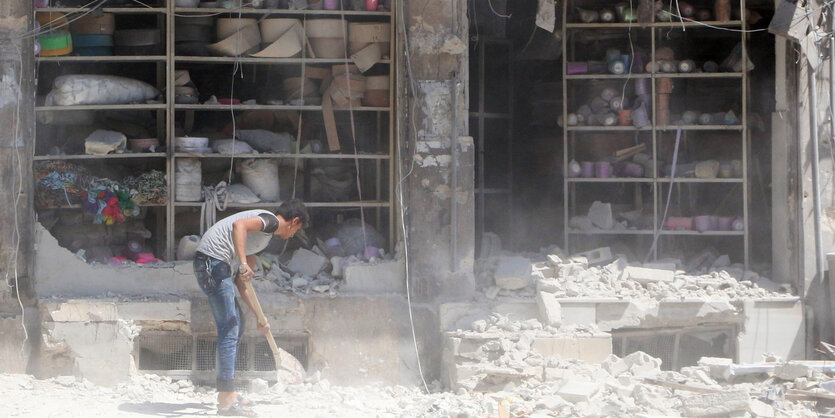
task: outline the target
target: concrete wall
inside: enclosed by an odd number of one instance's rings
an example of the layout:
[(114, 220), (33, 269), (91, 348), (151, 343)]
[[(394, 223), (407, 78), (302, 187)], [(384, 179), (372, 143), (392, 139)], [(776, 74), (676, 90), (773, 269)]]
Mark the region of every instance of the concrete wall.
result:
[(468, 117), (468, 26), (465, 0), (432, 3), (416, 1), (396, 2), (402, 6), (398, 12), (398, 50), (410, 58), (399, 59), (398, 76), (399, 143), (402, 151), (402, 176), (407, 196), (405, 200), (413, 294), (423, 299), (452, 298), (469, 294), (474, 288), (473, 272), (474, 232), (473, 166), (474, 150), (471, 139), (466, 138)]

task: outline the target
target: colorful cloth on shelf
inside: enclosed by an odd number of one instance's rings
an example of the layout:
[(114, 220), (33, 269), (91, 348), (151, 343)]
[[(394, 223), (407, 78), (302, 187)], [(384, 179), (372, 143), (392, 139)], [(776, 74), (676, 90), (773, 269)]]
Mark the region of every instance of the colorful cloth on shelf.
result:
[(137, 176), (131, 176), (124, 179), (123, 183), (126, 188), (130, 189), (135, 203), (140, 204), (163, 204), (167, 203), (168, 197), (166, 178), (164, 172), (157, 170), (152, 170)]
[(132, 197), (130, 192), (117, 183), (108, 180), (104, 180), (102, 185), (96, 186), (88, 191), (87, 200), (82, 203), (82, 207), (89, 213), (94, 214), (94, 224), (102, 224), (110, 225), (124, 222), (126, 217), (138, 215), (139, 211), (139, 207), (132, 201)]

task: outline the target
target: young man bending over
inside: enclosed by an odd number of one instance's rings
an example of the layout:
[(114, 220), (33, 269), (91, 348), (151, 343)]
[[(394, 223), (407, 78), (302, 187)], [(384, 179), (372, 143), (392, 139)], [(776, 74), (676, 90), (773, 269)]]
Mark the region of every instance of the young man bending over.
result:
[[(252, 297), (246, 289), (245, 283), (253, 278), (254, 255), (267, 247), (273, 235), (277, 235), (286, 240), (292, 237), (302, 228), (308, 224), (309, 217), (303, 202), (297, 198), (281, 204), (275, 214), (265, 210), (252, 210), (241, 212), (223, 219), (211, 227), (202, 237), (197, 250), (193, 266), (198, 283), (208, 298), (217, 329), (217, 369), (218, 415), (256, 416), (235, 390), (234, 377), (238, 343), (244, 331), (244, 318), (235, 297), (236, 286), (245, 304), (254, 312)], [(270, 332), (269, 324), (258, 326), (258, 331), (265, 334)]]

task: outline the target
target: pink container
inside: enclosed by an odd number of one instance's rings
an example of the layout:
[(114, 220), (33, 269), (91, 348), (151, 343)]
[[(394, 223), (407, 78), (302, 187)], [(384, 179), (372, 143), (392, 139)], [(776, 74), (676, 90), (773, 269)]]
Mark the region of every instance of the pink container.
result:
[(595, 162), (595, 177), (600, 178), (607, 178), (611, 177), (612, 171), (612, 166), (610, 162), (605, 161), (601, 162)]
[(375, 247), (371, 246), (366, 246), (365, 248), (363, 260), (368, 260), (372, 258), (379, 257), (379, 249)]
[(693, 230), (693, 218), (687, 217), (668, 217), (666, 224), (666, 228), (669, 230)]
[(339, 8), (339, 0), (323, 0), (323, 9), (328, 10), (338, 10)]
[(713, 222), (710, 216), (697, 216), (693, 218), (693, 228), (699, 232), (703, 232), (713, 230)]
[(581, 177), (586, 178), (590, 178), (594, 177), (595, 171), (595, 166), (594, 162), (581, 162)]
[(376, 11), (378, 7), (378, 0), (366, 0), (366, 10), (369, 11)]
[(643, 167), (639, 164), (628, 162), (624, 164), (622, 171), (624, 177), (643, 177)]
[(589, 68), (587, 62), (567, 62), (566, 65), (566, 74), (585, 74), (589, 72)]

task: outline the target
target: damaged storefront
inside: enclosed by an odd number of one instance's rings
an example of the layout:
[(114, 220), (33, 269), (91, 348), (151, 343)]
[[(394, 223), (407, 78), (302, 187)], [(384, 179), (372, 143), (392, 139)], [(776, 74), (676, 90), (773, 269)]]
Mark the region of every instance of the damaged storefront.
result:
[[(276, 237), (258, 257), (253, 285), (279, 345), (305, 365), (309, 385), (353, 386), (371, 384), (418, 386), (399, 412), (420, 414), (425, 404), (472, 415), (516, 414), (688, 415), (745, 412), (755, 416), (811, 414), (833, 377), (822, 361), (835, 354), (816, 350), (833, 335), (825, 269), (816, 268), (814, 209), (831, 196), (830, 130), (821, 129), (821, 180), (810, 175), (810, 133), (829, 122), (827, 95), (809, 106), (806, 56), (828, 48), (829, 38), (808, 40), (831, 22), (831, 4), (796, 5), (786, 24), (784, 1), (720, 0), (607, 2), (594, 0), (388, 1), (266, 0), (249, 3), (167, 0), (15, 1), (0, 12), (17, 46), (4, 48), (0, 111), (4, 154), (0, 163), (10, 210), (0, 218), (2, 270), (10, 285), (3, 297), (4, 370), (41, 377), (69, 376), (132, 393), (135, 383), (202, 397), (215, 377), (216, 332), (209, 306), (194, 276), (191, 263), (201, 235), (219, 219), (252, 208), (273, 210), (289, 198), (304, 199), (312, 219), (303, 236), (284, 241)], [(273, 353), (249, 313), (235, 366), (240, 386), (268, 400), (289, 390), (276, 382)], [(821, 92), (829, 57), (815, 53)], [(802, 36), (780, 30), (806, 18)], [(825, 231), (817, 248), (827, 251), (833, 235)]]

